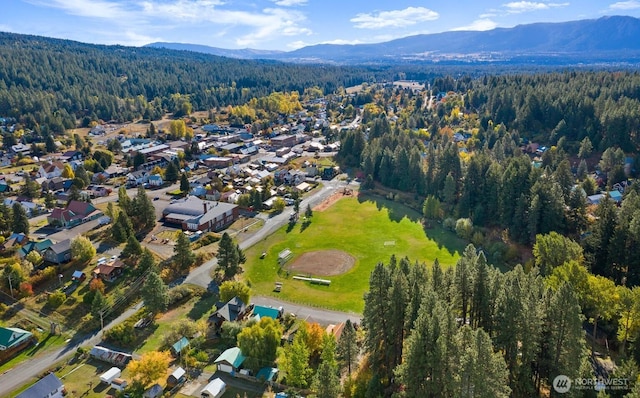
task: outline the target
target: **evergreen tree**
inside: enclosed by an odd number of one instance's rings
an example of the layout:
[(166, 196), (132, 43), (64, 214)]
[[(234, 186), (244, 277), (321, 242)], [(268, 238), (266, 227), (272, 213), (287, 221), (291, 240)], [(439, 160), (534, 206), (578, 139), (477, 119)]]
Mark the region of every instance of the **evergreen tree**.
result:
[(127, 239), (127, 243), (121, 253), (122, 258), (137, 257), (142, 253), (142, 247), (140, 243), (132, 233)]
[(181, 177), (180, 178), (180, 188), (181, 192), (186, 193), (189, 191), (189, 182), (186, 173), (182, 173)]
[(310, 204), (308, 204), (305, 211), (305, 217), (310, 218), (313, 216), (313, 212), (311, 208)]
[(52, 209), (55, 207), (56, 203), (55, 197), (51, 191), (47, 191), (45, 195), (45, 207), (48, 209)]
[(155, 260), (150, 250), (144, 247), (142, 254), (138, 263), (137, 268), (144, 272), (145, 271), (152, 271), (157, 272)]
[(153, 228), (155, 225), (155, 208), (151, 200), (147, 195), (144, 187), (140, 186), (136, 195), (131, 204), (133, 213), (131, 216), (135, 221), (138, 228), (145, 230)]
[(111, 233), (112, 237), (117, 241), (122, 243), (127, 241), (129, 237), (135, 235), (133, 228), (132, 222), (124, 211), (120, 211), (117, 218), (116, 222), (112, 224)]
[(174, 252), (173, 261), (179, 271), (186, 272), (195, 264), (196, 256), (191, 249), (189, 240), (184, 233), (180, 232), (177, 239), (176, 244), (174, 247)]
[(463, 397), (502, 397), (506, 398), (510, 396), (511, 390), (507, 384), (508, 372), (503, 357), (498, 353), (494, 353), (491, 340), (488, 334), (483, 329), (472, 330), (469, 326), (464, 326), (458, 330), (456, 337), (457, 349), (459, 353), (456, 380), (455, 392), (450, 396)]
[(78, 165), (75, 170), (75, 178), (80, 180), (83, 182), (83, 186), (80, 188), (83, 189), (90, 184), (91, 180), (84, 166), (82, 165)]
[(1, 202), (0, 203), (0, 233), (6, 233), (13, 230), (12, 225), (13, 220), (12, 207), (10, 207)]
[(93, 299), (91, 303), (91, 313), (94, 317), (99, 319), (104, 316), (105, 312), (108, 310), (109, 304), (108, 299), (104, 296), (100, 290), (96, 290), (94, 294)]
[(174, 162), (169, 162), (167, 165), (165, 172), (165, 180), (171, 183), (175, 182), (180, 178), (179, 171), (178, 167), (176, 166)]
[(337, 350), (337, 356), (342, 365), (343, 368), (346, 367), (348, 371), (348, 375), (350, 375), (357, 365), (358, 361), (359, 348), (357, 344), (357, 337), (355, 328), (350, 319), (347, 319), (338, 343)]
[(126, 213), (129, 217), (133, 215), (133, 207), (131, 198), (128, 195), (125, 186), (121, 186), (118, 191), (118, 205), (122, 211)]
[(238, 246), (234, 242), (228, 233), (224, 232), (219, 242), (217, 257), (218, 263), (218, 267), (222, 269), (226, 277), (232, 277), (240, 271), (240, 265), (245, 259), (244, 255)]
[(28, 236), (30, 227), (28, 218), (25, 210), (19, 202), (14, 202), (12, 206), (12, 222), (11, 222), (13, 233), (23, 233)]
[(169, 300), (168, 291), (167, 287), (157, 273), (152, 270), (147, 274), (146, 279), (140, 293), (146, 308), (153, 313), (159, 313), (165, 311), (167, 308)]

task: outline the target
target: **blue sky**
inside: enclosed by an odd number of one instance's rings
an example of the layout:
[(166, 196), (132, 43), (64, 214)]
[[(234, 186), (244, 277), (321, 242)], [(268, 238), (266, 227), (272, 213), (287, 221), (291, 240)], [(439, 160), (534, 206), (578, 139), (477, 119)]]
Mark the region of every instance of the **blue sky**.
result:
[(498, 0), (418, 1), (400, 0), (210, 0), (3, 0), (1, 4), (0, 31), (5, 31), (69, 39), (90, 43), (131, 45), (137, 46), (157, 41), (191, 43), (226, 48), (251, 48), (287, 51), (307, 45), (323, 43), (349, 44), (379, 42), (410, 35), (458, 30), (482, 30), (538, 22), (557, 22), (582, 19), (593, 19), (608, 15), (626, 15), (640, 17), (640, 0), (611, 1), (605, 0), (502, 1)]

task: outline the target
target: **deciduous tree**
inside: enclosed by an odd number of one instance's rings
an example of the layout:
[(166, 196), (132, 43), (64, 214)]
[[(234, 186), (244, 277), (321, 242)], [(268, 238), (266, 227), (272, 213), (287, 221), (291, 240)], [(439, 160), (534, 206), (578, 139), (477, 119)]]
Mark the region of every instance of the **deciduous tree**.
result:
[(219, 289), (219, 293), (220, 301), (227, 302), (234, 297), (238, 297), (246, 304), (250, 303), (251, 291), (248, 285), (243, 282), (237, 281), (225, 281), (220, 285)]
[(85, 263), (91, 260), (96, 254), (96, 250), (90, 240), (83, 236), (78, 236), (71, 241), (71, 255), (73, 259), (81, 263)]
[(247, 367), (255, 371), (274, 362), (276, 358), (277, 349), (280, 345), (280, 341), (282, 336), (282, 328), (279, 322), (269, 317), (263, 317), (259, 322), (245, 328), (238, 334), (237, 338), (238, 346), (247, 359), (245, 363)]
[(171, 360), (171, 355), (166, 351), (152, 351), (141, 355), (140, 359), (131, 361), (128, 366), (129, 371), (132, 377), (140, 382), (145, 387), (155, 381), (165, 376)]

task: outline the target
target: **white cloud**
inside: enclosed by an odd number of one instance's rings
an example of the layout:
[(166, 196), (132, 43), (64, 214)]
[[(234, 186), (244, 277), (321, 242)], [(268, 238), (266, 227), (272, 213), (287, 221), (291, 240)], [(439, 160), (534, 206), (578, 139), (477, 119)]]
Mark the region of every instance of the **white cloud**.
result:
[(470, 25), (460, 27), (452, 29), (454, 31), (484, 31), (493, 29), (497, 27), (497, 23), (487, 18), (482, 18), (472, 22)]
[[(225, 0), (146, 0), (136, 1), (110, 0), (27, 0), (34, 4), (59, 9), (68, 14), (88, 18), (94, 18), (108, 21), (117, 33), (108, 35), (110, 39), (115, 36), (122, 38), (121, 44), (137, 45), (145, 40), (153, 31), (161, 33), (165, 30), (180, 29), (197, 24), (206, 24), (220, 26), (223, 33), (230, 28), (243, 27), (241, 35), (235, 39), (236, 44), (242, 46), (253, 45), (284, 36), (298, 36), (311, 34), (311, 30), (303, 26), (306, 19), (304, 14), (295, 10), (276, 7), (259, 10), (252, 9), (248, 11), (230, 8)], [(273, 0), (277, 5), (302, 5), (307, 0)]]
[(275, 4), (279, 6), (290, 7), (294, 6), (305, 5), (307, 2), (307, 0), (272, 0)]
[(569, 5), (569, 3), (547, 3), (541, 2), (521, 1), (516, 2), (511, 2), (502, 5), (508, 11), (506, 12), (513, 14), (544, 10), (547, 10), (552, 8), (565, 7)]
[(485, 19), (495, 17), (499, 15), (494, 12), (486, 12), (488, 13), (481, 14), (479, 15), (479, 19)]
[(371, 29), (390, 28), (398, 28), (410, 26), (423, 22), (435, 20), (439, 18), (439, 13), (423, 7), (409, 7), (402, 10), (383, 11), (375, 13), (360, 13), (349, 20), (354, 23), (356, 28)]
[(640, 8), (640, 1), (632, 0), (627, 1), (617, 2), (610, 5), (609, 8), (615, 10), (629, 10), (636, 9)]

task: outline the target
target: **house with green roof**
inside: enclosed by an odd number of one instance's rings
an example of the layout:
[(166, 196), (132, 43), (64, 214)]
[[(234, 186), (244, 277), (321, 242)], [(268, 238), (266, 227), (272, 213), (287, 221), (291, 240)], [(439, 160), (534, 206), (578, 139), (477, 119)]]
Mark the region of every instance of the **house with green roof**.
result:
[(185, 337), (183, 337), (171, 346), (171, 352), (175, 357), (179, 356), (183, 349), (184, 349), (189, 346), (189, 340)]
[(235, 347), (225, 350), (214, 362), (217, 366), (218, 370), (224, 372), (229, 373), (233, 375), (239, 370), (246, 358), (242, 353), (239, 347)]
[(34, 340), (33, 334), (25, 330), (18, 328), (10, 328), (0, 327), (0, 363), (12, 357), (22, 350), (30, 345)]

